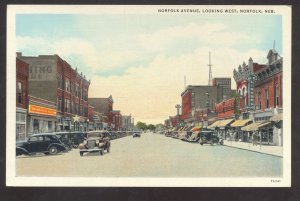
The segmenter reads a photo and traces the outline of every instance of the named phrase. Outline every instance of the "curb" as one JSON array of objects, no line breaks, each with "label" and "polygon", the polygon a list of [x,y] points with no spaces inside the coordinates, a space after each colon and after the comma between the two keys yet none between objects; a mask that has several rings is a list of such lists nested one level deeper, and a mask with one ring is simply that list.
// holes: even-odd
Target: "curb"
[{"label": "curb", "polygon": [[257,150],[252,150],[244,148],[237,147],[224,144],[222,145],[225,146],[238,149],[245,150],[258,153],[269,155],[278,157],[283,158],[283,156],[273,154],[264,152],[256,151]]}]

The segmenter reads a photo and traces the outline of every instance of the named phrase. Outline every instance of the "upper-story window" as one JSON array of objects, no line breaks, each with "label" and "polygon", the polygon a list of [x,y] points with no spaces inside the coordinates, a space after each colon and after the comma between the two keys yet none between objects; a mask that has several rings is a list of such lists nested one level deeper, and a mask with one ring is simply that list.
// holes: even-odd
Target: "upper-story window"
[{"label": "upper-story window", "polygon": [[65,90],[68,92],[70,92],[70,80],[68,79],[66,79],[65,84]]},{"label": "upper-story window", "polygon": [[61,112],[62,110],[62,97],[58,97],[57,100],[57,110]]},{"label": "upper-story window", "polygon": [[265,89],[265,98],[266,108],[269,108],[269,90],[267,89]]},{"label": "upper-story window", "polygon": [[58,74],[57,77],[58,88],[62,89],[63,88],[62,85],[63,84],[62,79],[62,75],[60,74]]},{"label": "upper-story window", "polygon": [[22,91],[22,82],[18,82],[17,87],[17,99],[19,100],[17,100],[19,104],[22,104],[23,100]]},{"label": "upper-story window", "polygon": [[77,98],[79,95],[79,88],[78,84],[76,84],[75,89],[75,94]]}]

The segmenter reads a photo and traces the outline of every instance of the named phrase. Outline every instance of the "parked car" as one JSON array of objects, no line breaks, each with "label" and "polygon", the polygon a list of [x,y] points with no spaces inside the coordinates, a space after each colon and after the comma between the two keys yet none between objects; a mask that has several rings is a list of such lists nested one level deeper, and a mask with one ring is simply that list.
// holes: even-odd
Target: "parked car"
[{"label": "parked car", "polygon": [[35,134],[30,136],[28,140],[24,142],[20,142],[16,144],[16,155],[29,155],[37,153],[43,153],[47,155],[49,154],[52,155],[56,154],[59,152],[66,151],[67,149],[66,147],[55,134],[51,133],[42,133],[40,134]]},{"label": "parked car", "polygon": [[55,133],[58,137],[63,144],[64,142],[64,144],[67,148],[69,150],[73,148],[73,145],[71,141],[70,133],[68,132],[58,132],[56,133]]},{"label": "parked car", "polygon": [[200,140],[200,136],[201,132],[197,131],[196,131],[192,133],[190,137],[189,137],[187,141],[190,142],[198,142]]},{"label": "parked car", "polygon": [[215,133],[216,132],[207,130],[205,131],[201,131],[200,133],[200,137],[199,142],[201,145],[206,144],[211,144],[209,145],[218,144],[223,145],[223,140],[219,138]]},{"label": "parked car", "polygon": [[84,142],[84,141],[87,137],[87,133],[82,131],[73,131],[75,132],[70,132],[70,139],[72,144],[74,148],[77,148],[79,145],[80,144]]},{"label": "parked car", "polygon": [[179,131],[178,138],[179,139],[185,141],[187,141],[190,136],[192,133],[191,131],[181,131],[180,133]]},{"label": "parked car", "polygon": [[89,153],[94,152],[99,152],[101,156],[102,155],[103,155],[105,150],[107,151],[105,152],[110,152],[110,140],[109,135],[111,134],[107,131],[91,131],[87,133],[87,137],[84,141],[83,143],[79,144],[78,149],[79,147],[80,156],[83,156],[84,153],[89,152]]},{"label": "parked car", "polygon": [[141,134],[139,132],[135,132],[134,134],[133,132],[133,138],[137,137],[141,137]]}]

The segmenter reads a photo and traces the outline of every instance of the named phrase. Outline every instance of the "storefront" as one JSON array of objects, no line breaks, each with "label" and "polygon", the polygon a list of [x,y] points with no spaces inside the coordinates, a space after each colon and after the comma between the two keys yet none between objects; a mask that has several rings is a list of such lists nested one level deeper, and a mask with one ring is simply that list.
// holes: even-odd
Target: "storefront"
[{"label": "storefront", "polygon": [[16,111],[16,141],[23,141],[29,136],[26,136],[26,130],[27,110],[22,108],[18,108],[17,106]]},{"label": "storefront", "polygon": [[230,125],[231,129],[231,131],[233,134],[235,140],[238,141],[246,142],[248,141],[248,137],[247,133],[241,130],[242,127],[252,124],[253,120],[249,119],[239,119],[237,120]]},{"label": "storefront", "polygon": [[255,122],[246,126],[241,128],[241,130],[246,132],[247,133],[248,141],[250,142],[254,142],[262,144],[274,144],[273,137],[273,127],[271,122],[268,122],[265,121],[261,122]]},{"label": "storefront", "polygon": [[219,132],[219,136],[223,137],[221,138],[225,140],[230,138],[231,139],[230,131],[230,127],[228,126],[235,120],[233,119],[227,119],[223,120],[219,125],[218,123]]},{"label": "storefront", "polygon": [[28,115],[28,133],[29,135],[39,133],[48,133],[55,132],[55,127],[57,123],[56,113],[56,109],[55,105],[51,107],[49,104],[46,108],[46,106],[43,106],[35,104],[29,104]]}]

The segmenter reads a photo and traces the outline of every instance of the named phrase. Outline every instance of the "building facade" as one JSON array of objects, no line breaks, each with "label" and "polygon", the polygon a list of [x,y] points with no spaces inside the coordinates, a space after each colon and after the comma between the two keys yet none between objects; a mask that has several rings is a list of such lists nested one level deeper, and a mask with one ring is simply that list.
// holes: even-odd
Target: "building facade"
[{"label": "building facade", "polygon": [[121,111],[119,110],[113,110],[112,115],[113,113],[112,122],[112,130],[119,131],[121,130],[122,122],[122,118]]},{"label": "building facade", "polygon": [[[30,56],[24,56],[20,53],[17,53],[17,58],[29,64],[28,93],[30,97],[28,109],[32,104],[34,108],[30,114],[31,116],[29,129],[29,133],[33,132],[56,131],[75,131],[79,130],[84,131],[88,130],[88,89],[91,82],[86,80],[85,76],[75,70],[65,61],[57,55],[40,55],[36,57]],[[45,122],[38,125],[36,121],[47,121],[42,119],[33,119],[32,115],[38,110],[44,110],[43,114],[38,115],[45,115],[44,113],[50,114],[52,123],[48,123],[48,127]],[[56,121],[52,121],[54,116]]]},{"label": "building facade", "polygon": [[100,128],[102,129],[109,130],[113,129],[114,125],[113,124],[113,99],[111,95],[107,98],[88,98],[88,101],[90,105],[94,107],[94,110],[97,114],[101,124]]},{"label": "building facade", "polygon": [[131,115],[122,115],[122,121],[121,130],[127,131],[131,131],[132,130]]},{"label": "building facade", "polygon": [[16,141],[20,141],[24,140],[29,136],[26,136],[27,132],[26,133],[27,127],[26,128],[27,119],[27,113],[28,97],[27,93],[28,79],[28,73],[29,65],[26,63],[17,58],[16,59]]}]

